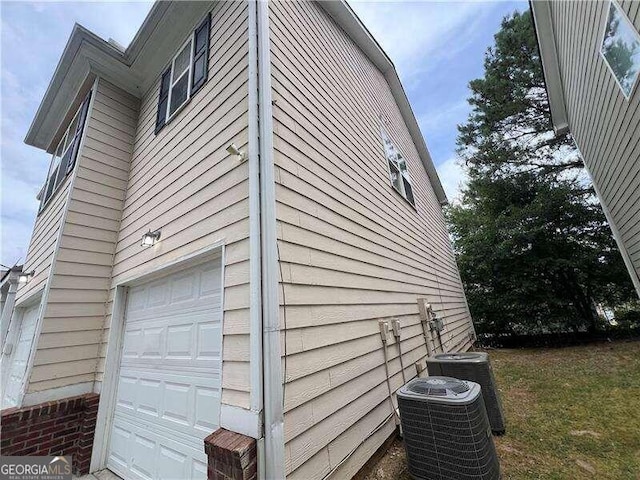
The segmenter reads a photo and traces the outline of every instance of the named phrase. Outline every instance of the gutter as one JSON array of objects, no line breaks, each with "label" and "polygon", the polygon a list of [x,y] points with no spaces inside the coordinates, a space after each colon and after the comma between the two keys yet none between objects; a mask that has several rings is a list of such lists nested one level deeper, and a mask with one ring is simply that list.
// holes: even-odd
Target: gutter
[{"label": "gutter", "polygon": [[552,122],[556,136],[564,135],[569,132],[568,118],[556,44],[550,5],[549,0],[528,0],[539,50],[540,57],[549,103]]},{"label": "gutter", "polygon": [[269,11],[268,2],[263,0],[251,0],[249,9],[256,8],[257,40],[257,77],[259,112],[260,227],[262,296],[262,317],[263,329],[262,333],[264,393],[263,397],[264,409],[264,478],[278,480],[285,479],[284,441],[283,385],[280,347],[278,277],[278,263],[275,185],[275,171],[273,155],[273,125],[269,23]]},{"label": "gutter", "polygon": [[406,125],[431,184],[433,190],[441,205],[445,205],[449,202],[430,155],[423,136],[393,63],[369,31],[345,0],[337,1],[320,1],[319,4],[326,12],[347,34],[366,55],[373,64],[380,70],[388,84],[394,98],[399,108]]}]

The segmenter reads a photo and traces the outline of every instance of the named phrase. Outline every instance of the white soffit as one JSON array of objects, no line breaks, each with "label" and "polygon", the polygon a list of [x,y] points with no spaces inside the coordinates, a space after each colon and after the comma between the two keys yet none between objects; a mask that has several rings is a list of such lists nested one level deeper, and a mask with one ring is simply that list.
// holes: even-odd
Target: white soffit
[{"label": "white soffit", "polygon": [[553,27],[550,2],[547,0],[538,0],[534,1],[530,0],[530,5],[533,16],[536,34],[539,47],[546,87],[550,105],[551,116],[554,129],[557,136],[566,133],[569,129],[565,100]]},{"label": "white soffit", "polygon": [[75,25],[25,139],[25,143],[46,150],[50,145],[68,108],[75,98],[88,75],[97,74],[135,96],[140,97],[144,94],[155,80],[155,76],[169,59],[166,53],[167,48],[171,48],[182,39],[199,18],[205,14],[212,2],[155,2],[129,47],[123,52],[105,40],[78,24]]},{"label": "white soffit", "polygon": [[[94,73],[117,85],[137,97],[141,97],[151,85],[166,58],[164,51],[159,45],[169,45],[183,36],[183,30],[194,23],[205,13],[211,2],[156,2],[151,9],[133,40],[124,53],[105,40],[99,37],[80,25],[76,24],[25,139],[26,144],[47,150],[60,125],[62,116],[59,112],[66,112],[87,76]],[[402,114],[429,178],[438,200],[443,204],[447,202],[447,198],[419,127],[393,64],[353,11],[344,0],[318,2],[350,37],[384,75]]]},{"label": "white soffit", "polygon": [[343,0],[336,1],[324,1],[318,2],[322,7],[349,36],[360,49],[366,54],[369,59],[384,75],[403,117],[429,178],[437,198],[441,204],[447,204],[447,198],[419,127],[405,92],[402,86],[395,68],[392,62],[349,5]]}]

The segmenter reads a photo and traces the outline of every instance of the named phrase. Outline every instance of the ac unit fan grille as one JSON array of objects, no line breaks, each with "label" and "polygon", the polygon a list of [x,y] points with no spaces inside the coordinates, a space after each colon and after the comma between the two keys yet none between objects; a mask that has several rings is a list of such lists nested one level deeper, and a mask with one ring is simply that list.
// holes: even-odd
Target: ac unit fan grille
[{"label": "ac unit fan grille", "polygon": [[460,394],[469,391],[469,387],[466,383],[458,381],[454,379],[445,379],[444,377],[436,379],[429,378],[414,382],[407,386],[407,390],[419,394],[433,396],[446,396],[449,391],[455,394]]}]

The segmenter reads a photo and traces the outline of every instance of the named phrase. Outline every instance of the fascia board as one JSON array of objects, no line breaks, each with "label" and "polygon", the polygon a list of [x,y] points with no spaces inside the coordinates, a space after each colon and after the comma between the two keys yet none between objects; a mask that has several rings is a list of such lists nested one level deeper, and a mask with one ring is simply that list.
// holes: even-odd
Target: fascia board
[{"label": "fascia board", "polygon": [[533,16],[535,30],[539,48],[546,88],[549,100],[551,117],[556,136],[569,132],[568,118],[556,44],[549,0],[530,0],[530,6]]},{"label": "fascia board", "polygon": [[368,58],[383,74],[388,84],[402,115],[429,179],[436,196],[441,205],[446,205],[448,201],[418,124],[396,70],[392,62],[352,9],[344,0],[338,1],[322,1],[318,3],[336,22],[365,54]]}]

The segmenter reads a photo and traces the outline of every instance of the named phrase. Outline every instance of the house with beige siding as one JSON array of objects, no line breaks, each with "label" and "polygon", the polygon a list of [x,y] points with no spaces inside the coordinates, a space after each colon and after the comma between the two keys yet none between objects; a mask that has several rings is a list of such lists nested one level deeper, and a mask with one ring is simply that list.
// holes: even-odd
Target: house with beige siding
[{"label": "house with beige siding", "polygon": [[[425,358],[434,352],[470,349],[475,334],[442,212],[446,196],[392,62],[345,2],[157,2],[127,49],[76,24],[25,140],[52,160],[39,197],[41,202],[24,268],[29,280],[18,285],[14,310],[3,347],[2,393],[3,455],[73,454],[77,473],[107,469],[124,478],[351,478],[397,429],[395,390],[423,371]],[[435,318],[443,320],[444,330],[434,330]],[[63,435],[50,424],[65,424]]]},{"label": "house with beige siding", "polygon": [[640,69],[640,2],[628,0],[620,1],[616,0],[584,2],[542,1],[531,1],[555,132],[563,134],[569,130],[579,149],[632,280],[640,296],[640,93],[638,88]]}]

